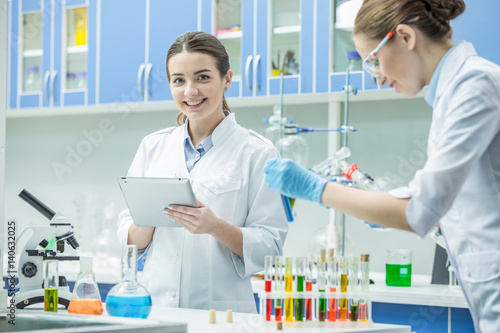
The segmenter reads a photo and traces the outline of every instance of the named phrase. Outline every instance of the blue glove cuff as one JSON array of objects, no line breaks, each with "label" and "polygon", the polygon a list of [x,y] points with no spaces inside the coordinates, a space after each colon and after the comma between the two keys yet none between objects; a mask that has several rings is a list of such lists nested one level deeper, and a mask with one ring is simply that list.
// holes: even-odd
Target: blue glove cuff
[{"label": "blue glove cuff", "polygon": [[310,198],[310,201],[322,204],[321,199],[322,194],[325,187],[328,181],[325,179],[318,177],[312,189],[312,194]]}]

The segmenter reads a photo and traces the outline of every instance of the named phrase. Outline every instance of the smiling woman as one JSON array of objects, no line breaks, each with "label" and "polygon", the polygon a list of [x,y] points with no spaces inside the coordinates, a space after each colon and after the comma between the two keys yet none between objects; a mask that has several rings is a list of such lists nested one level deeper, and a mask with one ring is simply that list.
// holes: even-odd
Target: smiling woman
[{"label": "smiling woman", "polygon": [[123,211],[119,216],[118,236],[121,244],[136,244],[139,249],[148,249],[148,255],[141,281],[151,294],[154,304],[175,307],[224,310],[229,309],[238,312],[257,312],[249,278],[252,274],[263,269],[265,255],[281,255],[288,227],[280,196],[266,185],[262,170],[265,162],[270,158],[279,157],[279,153],[270,141],[252,131],[238,125],[224,98],[224,91],[230,87],[233,74],[229,67],[228,55],[219,40],[213,36],[202,32],[189,32],[177,38],[168,52],[166,64],[169,83],[173,98],[180,112],[177,118],[179,126],[164,129],[144,137],[128,173],[131,177],[170,177],[190,179],[198,204],[197,208],[175,205],[165,208],[165,214],[179,224],[178,228],[136,226],[128,210]]}]

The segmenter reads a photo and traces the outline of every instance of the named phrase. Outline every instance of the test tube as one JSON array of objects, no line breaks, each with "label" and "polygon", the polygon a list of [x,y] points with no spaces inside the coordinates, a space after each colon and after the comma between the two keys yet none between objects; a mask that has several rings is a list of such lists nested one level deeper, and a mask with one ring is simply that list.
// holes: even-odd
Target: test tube
[{"label": "test tube", "polygon": [[[282,293],[283,291],[283,258],[280,256],[276,256],[275,259],[275,292],[278,293]],[[279,297],[275,299],[275,319],[276,321],[280,321],[282,320],[283,310],[283,299]]]},{"label": "test tube", "polygon": [[[327,268],[328,272],[328,283],[330,292],[336,292],[337,288],[338,264],[334,257],[334,249],[329,249],[328,252]],[[329,321],[336,321],[337,317],[337,298],[333,297],[329,299],[328,318]]]},{"label": "test tube", "polygon": [[264,276],[265,282],[265,292],[267,293],[266,304],[266,321],[270,321],[271,320],[272,308],[272,299],[270,296],[270,294],[272,290],[272,284],[271,286],[272,278],[272,274],[273,260],[272,256],[265,256]]},{"label": "test tube", "polygon": [[[357,257],[349,258],[348,275],[349,280],[348,287],[349,293],[352,295],[356,295],[358,291],[358,269],[359,261]],[[350,317],[349,315],[351,321],[358,321],[358,301],[357,296],[351,296],[350,300]]]},{"label": "test tube", "polygon": [[[342,257],[339,262],[340,282],[340,293],[347,293],[348,279],[348,262],[346,257]],[[347,321],[348,317],[348,300],[345,295],[341,295],[339,307],[339,311],[338,318],[341,321]]]},{"label": "test tube", "polygon": [[366,298],[369,292],[369,254],[363,254],[360,261],[361,281],[361,291],[363,295],[359,302],[359,319],[362,321],[368,321],[367,308],[368,300]]},{"label": "test tube", "polygon": [[[300,257],[296,259],[297,279],[297,292],[301,292],[303,295],[304,291],[305,269],[306,263],[304,257]],[[304,321],[304,298],[295,298],[295,321]]]},{"label": "test tube", "polygon": [[[293,265],[293,258],[291,257],[286,257],[285,260],[285,292],[290,293],[294,292],[293,291],[293,277],[292,273]],[[285,321],[293,322],[293,298],[289,297],[285,298]]]},{"label": "test tube", "polygon": [[44,263],[44,311],[51,312],[58,312],[58,285],[59,281],[58,268],[58,260],[45,260]]},{"label": "test tube", "polygon": [[[306,293],[308,293],[312,292],[313,277],[314,263],[314,258],[311,256],[309,256],[306,263],[306,270],[305,275],[306,283],[305,281],[306,287]],[[311,322],[312,318],[313,308],[312,299],[310,298],[306,298],[305,303],[306,320]]]},{"label": "test tube", "polygon": [[318,289],[320,293],[319,300],[318,311],[318,315],[319,321],[325,321],[326,317],[327,304],[327,300],[325,296],[321,297],[321,293],[325,293],[328,283],[327,269],[326,260],[325,255],[326,257],[326,250],[322,249],[320,251],[319,259],[318,282]]}]

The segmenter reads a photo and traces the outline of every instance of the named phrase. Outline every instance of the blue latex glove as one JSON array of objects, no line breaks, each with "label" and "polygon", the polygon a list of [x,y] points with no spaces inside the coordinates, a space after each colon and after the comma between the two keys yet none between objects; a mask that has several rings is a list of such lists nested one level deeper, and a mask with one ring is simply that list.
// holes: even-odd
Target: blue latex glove
[{"label": "blue latex glove", "polygon": [[266,175],[265,179],[270,188],[287,196],[293,198],[308,200],[314,202],[321,203],[321,196],[327,180],[320,177],[300,166],[291,160],[289,159],[271,159],[265,164],[264,171]]},{"label": "blue latex glove", "polygon": [[370,223],[366,221],[363,222],[371,228],[376,229],[386,229],[386,227],[377,225],[375,224]]}]

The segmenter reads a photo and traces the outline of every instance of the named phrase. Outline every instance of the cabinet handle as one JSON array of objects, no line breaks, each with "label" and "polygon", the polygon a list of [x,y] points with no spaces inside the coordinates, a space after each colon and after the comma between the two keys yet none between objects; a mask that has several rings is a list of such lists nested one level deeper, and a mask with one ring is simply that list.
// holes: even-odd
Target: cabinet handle
[{"label": "cabinet handle", "polygon": [[48,84],[50,76],[51,71],[46,71],[45,75],[44,76],[43,85],[43,89],[44,97],[47,103],[49,103],[50,102],[49,97],[49,89]]},{"label": "cabinet handle", "polygon": [[141,64],[138,71],[137,78],[137,88],[139,92],[139,96],[142,98],[144,97],[142,88],[141,84],[141,80],[142,74],[145,68],[145,64]]},{"label": "cabinet handle", "polygon": [[255,86],[258,92],[259,90],[260,92],[260,87],[258,78],[257,77],[257,73],[258,67],[261,57],[260,55],[257,55],[254,63],[254,67],[253,74],[254,78]]},{"label": "cabinet handle", "polygon": [[252,61],[252,56],[248,56],[246,61],[245,70],[245,78],[248,91],[252,92],[252,87],[250,82],[249,79],[249,75],[250,65]]},{"label": "cabinet handle", "polygon": [[152,68],[152,64],[148,64],[146,67],[145,71],[144,82],[145,92],[145,96],[150,97],[149,86],[149,76]]},{"label": "cabinet handle", "polygon": [[52,102],[56,101],[55,100],[54,91],[54,85],[55,79],[57,75],[57,71],[52,71],[50,77],[50,97]]}]

